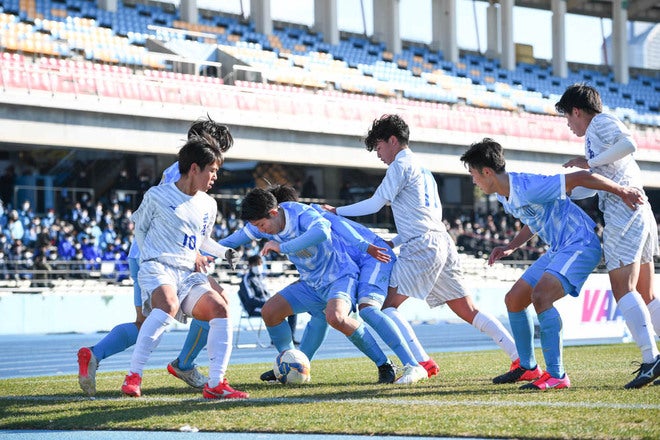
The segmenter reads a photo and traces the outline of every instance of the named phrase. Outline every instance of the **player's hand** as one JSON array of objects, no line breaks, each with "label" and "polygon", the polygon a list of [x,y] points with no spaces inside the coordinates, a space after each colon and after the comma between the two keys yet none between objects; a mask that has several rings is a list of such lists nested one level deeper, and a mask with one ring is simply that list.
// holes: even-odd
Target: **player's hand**
[{"label": "player's hand", "polygon": [[504,258],[512,254],[514,250],[510,249],[509,249],[505,246],[498,246],[493,249],[489,257],[488,261],[488,265],[493,265],[494,262],[502,258]]},{"label": "player's hand", "polygon": [[621,199],[625,202],[627,206],[634,210],[636,210],[648,200],[644,193],[640,189],[633,187],[624,187],[622,192],[620,195]]},{"label": "player's hand", "polygon": [[387,249],[383,248],[370,244],[368,247],[367,252],[370,256],[383,263],[389,263],[391,259],[390,255],[385,252]]},{"label": "player's hand", "polygon": [[321,207],[325,210],[330,212],[334,214],[336,214],[336,209],[334,206],[326,204],[321,205]]},{"label": "player's hand", "polygon": [[590,169],[586,158],[582,157],[576,157],[572,159],[563,164],[563,167],[566,168],[572,167],[576,167],[584,169]]},{"label": "player's hand", "polygon": [[261,256],[266,256],[270,251],[275,252],[279,254],[280,252],[280,243],[276,241],[272,240],[269,240],[263,247],[261,251]]},{"label": "player's hand", "polygon": [[230,267],[231,270],[234,270],[237,262],[238,262],[238,253],[236,250],[229,248],[225,253],[225,258]]},{"label": "player's hand", "polygon": [[210,265],[214,260],[214,258],[210,256],[205,256],[198,253],[195,260],[195,271],[203,273],[207,273],[207,270]]}]

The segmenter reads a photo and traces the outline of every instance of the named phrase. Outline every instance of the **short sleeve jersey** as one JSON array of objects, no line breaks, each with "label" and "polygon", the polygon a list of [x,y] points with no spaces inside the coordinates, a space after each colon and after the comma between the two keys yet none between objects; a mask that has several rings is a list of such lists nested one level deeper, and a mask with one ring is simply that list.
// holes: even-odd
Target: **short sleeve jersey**
[{"label": "short sleeve jersey", "polygon": [[421,166],[413,152],[408,147],[397,154],[394,161],[389,165],[383,180],[374,194],[390,201],[397,230],[403,243],[431,231],[447,231],[442,222],[442,207],[436,182],[431,172]]},{"label": "short sleeve jersey", "polygon": [[595,223],[583,210],[570,200],[566,194],[565,178],[562,174],[550,176],[509,172],[510,193],[508,198],[498,194],[496,195],[506,212],[521,220],[525,224],[549,246],[553,252],[570,244],[588,243],[597,237],[594,231]]},{"label": "short sleeve jersey", "polygon": [[173,182],[150,188],[146,193],[140,206],[133,215],[132,219],[135,223],[135,236],[141,251],[141,261],[155,260],[174,267],[193,271],[196,256],[204,240],[209,239],[217,213],[217,203],[212,197],[202,191],[198,191],[194,196],[190,196],[180,191]]}]

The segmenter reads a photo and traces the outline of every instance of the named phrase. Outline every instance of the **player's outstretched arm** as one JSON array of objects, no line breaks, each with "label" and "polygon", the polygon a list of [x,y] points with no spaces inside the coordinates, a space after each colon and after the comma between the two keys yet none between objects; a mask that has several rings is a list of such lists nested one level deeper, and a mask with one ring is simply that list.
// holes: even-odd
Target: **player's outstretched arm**
[{"label": "player's outstretched arm", "polygon": [[580,186],[597,190],[603,190],[614,194],[620,197],[628,207],[634,210],[639,206],[646,202],[646,198],[644,194],[640,189],[632,187],[624,187],[609,179],[601,175],[584,171],[566,174],[565,178],[566,190],[568,192],[572,191],[575,187]]},{"label": "player's outstretched arm", "polygon": [[502,258],[504,258],[510,255],[517,249],[528,241],[535,235],[526,224],[514,238],[510,241],[508,245],[504,246],[499,246],[494,248],[491,253],[488,260],[488,264],[491,265],[496,261]]}]

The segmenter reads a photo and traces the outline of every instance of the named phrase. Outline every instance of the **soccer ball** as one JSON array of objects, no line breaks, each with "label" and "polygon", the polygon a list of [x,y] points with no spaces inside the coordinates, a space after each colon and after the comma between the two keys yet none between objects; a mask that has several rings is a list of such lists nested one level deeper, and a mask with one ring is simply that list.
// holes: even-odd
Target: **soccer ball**
[{"label": "soccer ball", "polygon": [[310,362],[306,355],[301,351],[296,349],[290,349],[282,352],[275,358],[273,370],[278,381],[284,384],[300,384],[309,382],[311,378],[310,373]]}]

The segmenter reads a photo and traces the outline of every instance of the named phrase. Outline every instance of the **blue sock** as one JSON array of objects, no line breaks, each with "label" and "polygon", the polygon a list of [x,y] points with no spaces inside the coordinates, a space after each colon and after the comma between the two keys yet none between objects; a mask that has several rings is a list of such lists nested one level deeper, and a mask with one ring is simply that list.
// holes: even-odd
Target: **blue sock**
[{"label": "blue sock", "polygon": [[136,343],[138,334],[138,329],[134,322],[118,324],[100,341],[91,348],[94,355],[100,363],[101,360],[123,351],[132,346]]},{"label": "blue sock", "polygon": [[275,326],[270,327],[266,327],[273,343],[279,353],[286,350],[294,348],[290,326],[286,320],[285,320]]},{"label": "blue sock", "polygon": [[376,341],[363,323],[347,338],[356,346],[356,347],[368,357],[378,366],[380,366],[387,362],[387,357],[378,345]]},{"label": "blue sock", "polygon": [[313,314],[305,328],[299,348],[308,358],[311,361],[320,346],[328,333],[329,327],[324,315],[315,316]]},{"label": "blue sock", "polygon": [[372,306],[368,306],[361,309],[359,313],[363,320],[372,327],[375,331],[398,357],[403,365],[418,365],[418,364],[395,323],[385,314],[380,310]]},{"label": "blue sock", "polygon": [[563,378],[565,373],[563,366],[562,351],[563,342],[562,339],[562,322],[561,317],[556,308],[552,307],[538,315],[540,330],[540,339],[546,366],[546,370],[553,378]]},{"label": "blue sock", "polygon": [[520,360],[520,364],[523,368],[530,369],[537,366],[534,350],[534,327],[531,315],[527,308],[519,312],[508,312],[511,327],[516,347]]},{"label": "blue sock", "polygon": [[193,368],[195,360],[203,348],[206,346],[210,327],[208,322],[194,319],[191,322],[187,336],[178,358],[179,362],[179,368],[182,370],[189,370]]}]

